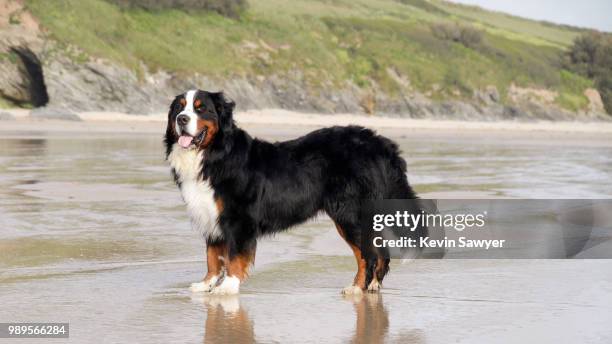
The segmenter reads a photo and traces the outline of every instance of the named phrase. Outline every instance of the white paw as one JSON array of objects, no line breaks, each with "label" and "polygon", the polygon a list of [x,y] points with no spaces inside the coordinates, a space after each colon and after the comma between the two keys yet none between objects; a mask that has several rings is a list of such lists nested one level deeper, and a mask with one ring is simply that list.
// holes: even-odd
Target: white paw
[{"label": "white paw", "polygon": [[211,294],[220,295],[233,295],[239,293],[240,283],[240,279],[236,277],[232,276],[225,276],[222,282],[211,290]]},{"label": "white paw", "polygon": [[193,283],[191,284],[190,289],[193,292],[210,292],[216,284],[219,279],[219,276],[214,276],[206,280],[201,282]]},{"label": "white paw", "polygon": [[381,284],[375,279],[373,279],[366,290],[370,293],[374,293],[378,292],[381,288]]},{"label": "white paw", "polygon": [[347,295],[356,295],[363,294],[363,290],[360,287],[353,285],[346,287],[342,290],[342,294]]},{"label": "white paw", "polygon": [[240,309],[239,296],[235,295],[228,295],[224,297],[213,297],[209,296],[204,300],[210,307],[214,307],[221,306],[222,310],[227,313],[234,314],[232,313],[237,313]]}]

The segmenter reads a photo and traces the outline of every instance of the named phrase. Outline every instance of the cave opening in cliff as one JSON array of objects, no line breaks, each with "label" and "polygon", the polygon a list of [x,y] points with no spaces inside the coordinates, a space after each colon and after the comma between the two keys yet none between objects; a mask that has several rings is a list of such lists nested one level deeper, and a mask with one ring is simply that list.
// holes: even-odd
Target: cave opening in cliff
[{"label": "cave opening in cliff", "polygon": [[47,92],[47,88],[45,84],[42,65],[37,56],[28,48],[19,47],[10,49],[17,55],[24,67],[23,73],[28,88],[30,101],[31,105],[35,107],[40,107],[45,105],[49,102],[49,97]]}]

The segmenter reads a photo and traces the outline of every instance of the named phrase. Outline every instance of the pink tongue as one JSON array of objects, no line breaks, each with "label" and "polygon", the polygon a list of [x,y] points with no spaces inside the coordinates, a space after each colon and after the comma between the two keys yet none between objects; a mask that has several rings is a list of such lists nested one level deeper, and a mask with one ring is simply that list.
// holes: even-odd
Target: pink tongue
[{"label": "pink tongue", "polygon": [[192,142],[193,141],[193,137],[189,136],[180,136],[178,140],[179,145],[184,148],[188,148]]}]

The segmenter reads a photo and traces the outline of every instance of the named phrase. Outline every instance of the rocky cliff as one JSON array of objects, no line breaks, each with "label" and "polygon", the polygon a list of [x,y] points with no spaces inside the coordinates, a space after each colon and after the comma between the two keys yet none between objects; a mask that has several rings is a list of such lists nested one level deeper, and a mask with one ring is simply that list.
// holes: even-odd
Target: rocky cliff
[{"label": "rocky cliff", "polygon": [[187,89],[196,88],[224,91],[237,102],[239,109],[281,108],[299,111],[327,113],[366,113],[374,115],[401,116],[417,118],[490,119],[542,119],[557,120],[590,119],[607,119],[596,90],[590,88],[584,92],[590,103],[587,111],[571,112],[554,105],[555,92],[542,89],[521,88],[512,85],[504,96],[493,85],[474,92],[471,100],[433,100],[427,95],[411,89],[409,80],[390,68],[385,72],[399,84],[406,86],[400,94],[388,95],[374,84],[364,89],[349,81],[340,87],[320,85],[315,90],[305,82],[301,71],[297,70],[287,74],[266,76],[214,78],[199,74],[180,75],[163,71],[149,72],[143,63],[140,74],[117,63],[88,56],[75,47],[62,45],[52,39],[40,28],[35,19],[16,2],[2,0],[0,12],[0,96],[5,99],[5,106],[45,106],[80,111],[115,111],[141,115],[164,112],[173,97]]}]

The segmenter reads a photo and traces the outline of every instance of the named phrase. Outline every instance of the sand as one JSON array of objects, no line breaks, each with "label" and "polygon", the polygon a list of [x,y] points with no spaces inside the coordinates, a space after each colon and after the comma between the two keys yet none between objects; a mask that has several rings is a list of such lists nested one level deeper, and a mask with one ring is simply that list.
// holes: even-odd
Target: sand
[{"label": "sand", "polygon": [[[327,343],[350,342],[431,343],[463,342],[468,343],[559,342],[612,343],[612,260],[417,260],[405,265],[395,260],[381,294],[345,299],[339,291],[354,278],[355,260],[328,218],[321,217],[275,237],[260,240],[254,270],[237,297],[216,297],[188,291],[190,283],[200,280],[204,273],[203,244],[190,229],[186,212],[164,160],[161,139],[165,125],[164,117],[107,116],[86,114],[83,122],[30,120],[26,111],[14,121],[0,121],[0,158],[3,168],[0,174],[0,315],[4,321],[69,321],[71,342],[119,343],[124,341],[155,343],[184,342],[272,342]],[[367,123],[368,117],[290,114],[274,117],[271,112],[237,114],[238,122],[252,133],[275,140],[331,124],[363,123],[395,138],[409,161],[409,177],[423,197],[477,198],[504,197],[609,197],[611,134],[588,124],[563,127],[557,123],[539,124],[541,128],[529,129],[523,125],[506,130],[498,123],[466,123],[386,119]]]},{"label": "sand", "polygon": [[[307,127],[321,127],[337,125],[359,125],[386,131],[428,130],[447,131],[530,132],[570,133],[574,134],[607,135],[612,134],[612,122],[563,122],[541,121],[524,122],[518,121],[465,121],[422,119],[414,119],[346,114],[326,115],[322,114],[302,113],[277,109],[267,109],[236,112],[235,118],[238,124],[247,127],[256,127],[263,126],[284,128]],[[16,116],[17,120],[0,122],[0,131],[28,130],[33,131],[85,131],[104,132],[108,131],[119,132],[159,132],[165,125],[167,114],[135,115],[113,112],[82,112],[77,114],[84,120],[82,122],[46,120],[36,120],[29,118],[29,110],[14,109],[6,111]]]}]

